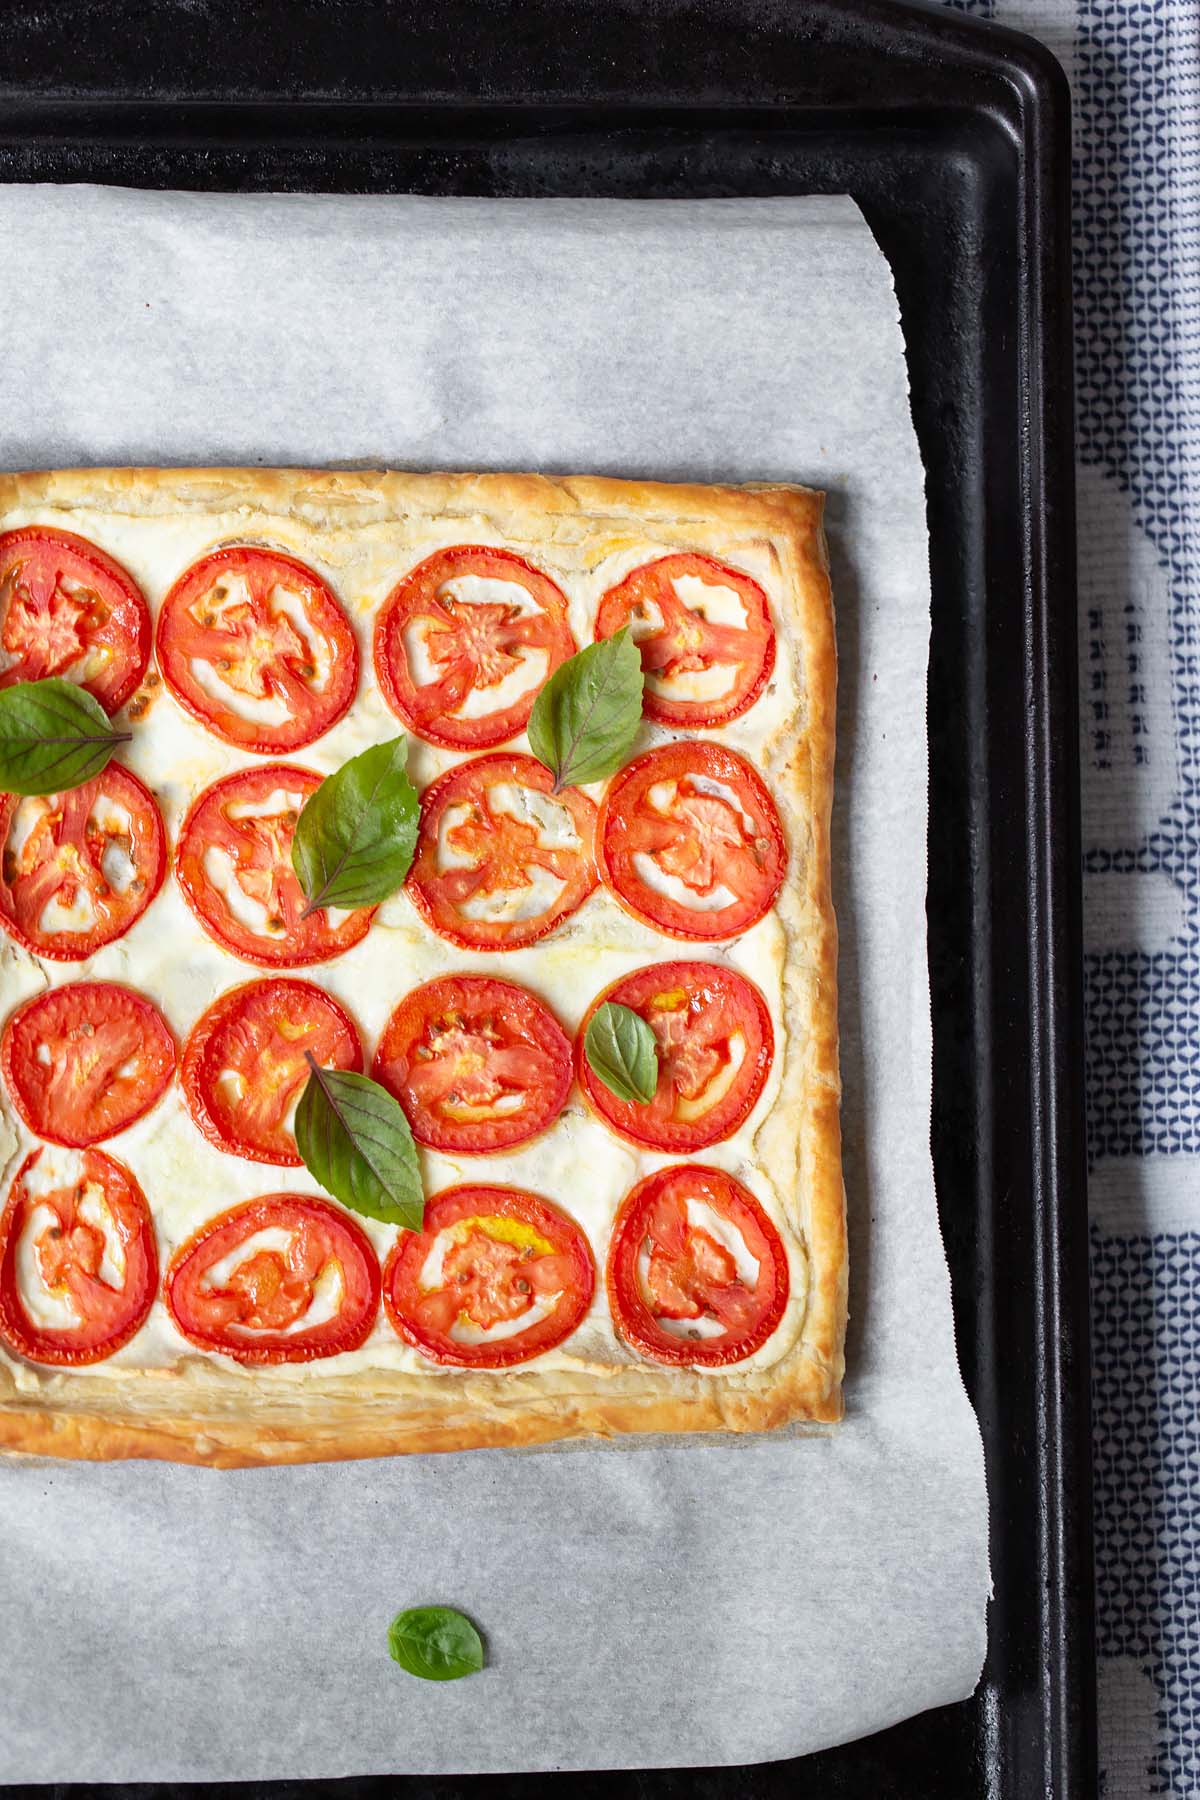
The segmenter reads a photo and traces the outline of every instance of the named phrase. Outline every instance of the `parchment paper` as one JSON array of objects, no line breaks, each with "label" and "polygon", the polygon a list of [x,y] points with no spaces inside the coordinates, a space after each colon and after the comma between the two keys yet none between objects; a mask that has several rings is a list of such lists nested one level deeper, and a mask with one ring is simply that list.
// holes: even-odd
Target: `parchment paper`
[{"label": "parchment paper", "polygon": [[[841,664],[836,893],[840,922],[846,1161],[853,1266],[848,1419],[828,1434],[634,1443],[228,1474],[168,1466],[14,1463],[0,1467],[0,1775],[8,1782],[174,1780],[729,1762],[782,1757],[855,1736],[971,1691],[985,1650],[986,1506],[979,1435],[957,1369],[929,1154],[930,1022],[925,944],[927,554],[922,470],[910,419],[901,335],[889,272],[854,206],[840,199],[658,203],[195,196],[16,187],[0,190],[0,467],[225,462],[520,468],[703,479],[796,479],[828,489]],[[400,1606],[435,1600],[465,1607],[487,1633],[489,1667],[457,1685],[417,1683],[388,1661],[385,1628]]]}]

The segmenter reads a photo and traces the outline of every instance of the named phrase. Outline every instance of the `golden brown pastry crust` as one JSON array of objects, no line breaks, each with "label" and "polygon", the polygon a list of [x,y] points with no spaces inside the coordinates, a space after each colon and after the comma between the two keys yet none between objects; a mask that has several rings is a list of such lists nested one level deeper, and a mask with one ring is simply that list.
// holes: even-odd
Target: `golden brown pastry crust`
[{"label": "golden brown pastry crust", "polygon": [[738,541],[768,546],[778,573],[781,637],[801,659],[801,718],[793,742],[778,747],[768,772],[791,843],[791,867],[779,908],[787,933],[784,1007],[794,1051],[774,1108],[796,1140],[796,1184],[787,1202],[790,1221],[808,1253],[809,1292],[802,1330],[793,1346],[774,1364],[701,1373],[651,1365],[422,1373],[384,1371],[291,1384],[187,1355],[169,1370],[126,1370],[102,1382],[58,1378],[35,1393],[21,1391],[0,1364],[0,1448],[29,1454],[81,1458],[156,1457],[226,1467],[536,1443],[558,1438],[638,1432],[755,1431],[797,1420],[830,1422],[840,1418],[848,1261],[840,1151],[835,926],[830,887],[830,832],[835,730],[836,656],[831,598],[821,521],[823,496],[794,486],[717,487],[525,474],[417,474],[309,470],[115,469],[0,475],[0,517],[30,510],[69,529],[76,510],[135,518],[199,513],[260,515],[312,531],[344,532],[414,520],[481,519],[516,543],[603,545],[637,528],[678,549],[733,555]]}]

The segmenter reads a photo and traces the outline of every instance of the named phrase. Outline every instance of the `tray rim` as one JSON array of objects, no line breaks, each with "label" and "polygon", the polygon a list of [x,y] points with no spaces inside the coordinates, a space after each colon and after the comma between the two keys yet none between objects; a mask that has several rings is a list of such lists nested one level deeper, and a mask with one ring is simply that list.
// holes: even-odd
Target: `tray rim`
[{"label": "tray rim", "polygon": [[[1042,1586],[1037,1598],[1043,1657],[1045,1792],[1066,1800],[1094,1791],[1095,1689],[1090,1542],[1068,1518],[1067,1493],[1090,1525],[1086,1185],[1082,1068],[1082,975],[1075,628],[1069,101],[1066,79],[1049,49],[1025,34],[921,0],[806,0],[793,25],[818,46],[857,49],[872,35],[914,72],[947,58],[990,83],[994,113],[1013,137],[1021,163],[1026,278],[1021,290],[1022,469],[1029,722],[1024,747],[1028,866],[1037,879],[1028,925],[1034,1178],[1042,1198],[1042,1230],[1034,1276],[1041,1294],[1037,1466]],[[0,78],[0,141],[42,127],[59,141],[72,116],[94,113],[77,131],[80,141],[155,134],[163,123],[176,141],[236,119],[277,125],[282,114],[316,136],[336,117],[419,128],[424,116],[454,111],[456,128],[513,107],[545,114],[612,103],[623,90],[601,70],[584,91],[551,84],[515,92],[477,80],[475,90],[382,91],[349,101],[291,94],[195,98],[182,109],[173,97],[37,90]],[[664,87],[652,98],[607,111],[613,126],[686,122],[689,112],[720,112],[728,125],[750,113],[861,110],[862,96],[823,96],[815,79],[764,104],[747,95],[717,101]],[[679,0],[642,10],[665,16],[682,11]],[[745,0],[723,0],[717,11],[745,12]],[[918,101],[879,107],[892,117]],[[1056,738],[1054,719],[1071,727]]]}]

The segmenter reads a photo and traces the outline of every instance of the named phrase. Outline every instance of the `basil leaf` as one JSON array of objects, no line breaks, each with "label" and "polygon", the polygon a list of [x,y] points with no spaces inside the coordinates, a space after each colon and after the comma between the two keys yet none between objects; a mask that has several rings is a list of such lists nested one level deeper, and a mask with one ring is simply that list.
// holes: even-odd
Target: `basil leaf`
[{"label": "basil leaf", "polygon": [[305,1052],[311,1073],[296,1110],[294,1131],[297,1147],[307,1168],[330,1194],[357,1213],[419,1232],[423,1223],[424,1199],[417,1156],[407,1119],[395,1098],[372,1079],[355,1072],[323,1069],[309,1051]]},{"label": "basil leaf", "polygon": [[0,789],[23,796],[51,794],[73,789],[96,777],[105,767],[119,744],[131,741],[131,732],[117,732],[96,700],[75,683],[54,677],[32,682],[22,682],[0,691]]},{"label": "basil leaf", "polygon": [[391,1623],[387,1634],[391,1658],[410,1674],[426,1680],[442,1681],[458,1679],[481,1670],[484,1662],[483,1644],[478,1630],[460,1611],[444,1606],[410,1608],[398,1614]]},{"label": "basil leaf", "polygon": [[641,721],[644,679],[639,652],[627,625],[610,638],[603,639],[572,656],[551,675],[537,696],[527,728],[532,753],[555,776],[555,789],[603,779],[615,772],[628,758]]},{"label": "basil leaf", "polygon": [[419,799],[406,771],[407,741],[401,737],[365,750],[322,781],[300,812],[292,846],[292,863],[308,903],[304,917],[325,906],[351,909],[380,902],[401,887],[412,862],[419,819]]},{"label": "basil leaf", "polygon": [[646,1104],[654,1098],[659,1071],[655,1037],[650,1027],[640,1015],[619,1003],[605,1002],[597,1010],[587,1028],[584,1045],[585,1054],[592,1071],[603,1084],[622,1101]]}]

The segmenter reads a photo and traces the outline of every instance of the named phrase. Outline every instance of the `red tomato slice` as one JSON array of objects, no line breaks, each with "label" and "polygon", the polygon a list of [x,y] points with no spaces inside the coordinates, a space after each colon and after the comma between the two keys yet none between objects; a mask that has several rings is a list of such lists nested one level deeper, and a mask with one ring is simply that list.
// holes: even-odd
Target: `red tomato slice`
[{"label": "red tomato slice", "polygon": [[[145,1198],[129,1169],[96,1148],[63,1154],[38,1147],[26,1157],[14,1181],[0,1224],[0,1338],[16,1353],[34,1362],[78,1367],[105,1359],[129,1341],[147,1318],[158,1286],[158,1259],[154,1229]],[[62,1323],[45,1323],[45,1313],[53,1306]],[[36,1304],[31,1308],[25,1282],[36,1285]]]},{"label": "red tomato slice", "polygon": [[661,1363],[711,1367],[742,1361],[765,1343],[781,1321],[789,1291],[787,1260],[778,1232],[751,1192],[728,1173],[695,1164],[679,1164],[646,1177],[631,1190],[618,1211],[608,1252],[607,1283],[611,1314],[618,1333],[638,1352]]},{"label": "red tomato slice", "polygon": [[348,1015],[336,1001],[306,981],[269,977],[248,983],[223,994],[200,1018],[188,1038],[181,1064],[181,1082],[186,1103],[197,1128],[220,1150],[260,1162],[284,1166],[301,1166],[290,1117],[310,1074],[305,1052],[310,1052],[322,1067],[362,1071],[363,1057],[357,1033]]},{"label": "red tomato slice", "polygon": [[321,782],[317,774],[291,764],[267,764],[225,776],[200,793],[183,822],[176,853],[176,872],[180,887],[202,926],[219,946],[250,962],[274,967],[298,967],[326,960],[349,949],[366,935],[374,908],[362,908],[341,916],[335,925],[324,908],[304,917],[306,901],[291,861],[291,846],[300,810]]},{"label": "red tomato slice", "polygon": [[501,1368],[524,1362],[564,1341],[585,1318],[594,1293],[595,1270],[588,1242],[576,1223],[550,1203],[518,1189],[485,1185],[465,1185],[444,1190],[427,1203],[422,1233],[402,1233],[384,1269],[384,1306],[395,1330],[429,1359],[443,1365],[473,1368]]},{"label": "red tomato slice", "polygon": [[0,534],[0,644],[4,653],[0,686],[58,676],[80,683],[110,715],[123,706],[137,688],[148,663],[151,640],[150,616],[144,596],[127,571],[95,545],[71,533],[41,526],[29,526]]},{"label": "red tomato slice", "polygon": [[[596,998],[582,1021],[577,1038],[577,1068],[580,1085],[591,1106],[611,1128],[637,1145],[677,1154],[691,1154],[733,1135],[752,1111],[765,1085],[773,1057],[773,1029],[766,1003],[758,988],[734,969],[703,961],[677,961],[643,968],[617,981]],[[655,1035],[660,1071],[655,1096],[646,1105],[621,1100],[592,1072],[584,1050],[586,1032],[595,1011],[607,1001],[627,1007],[645,1019]]]},{"label": "red tomato slice", "polygon": [[186,711],[225,742],[263,754],[287,754],[312,743],[341,718],[352,702],[358,684],[358,650],[353,631],[330,587],[311,569],[291,556],[251,546],[232,546],[213,552],[190,567],[175,583],[162,602],[157,626],[157,657],[164,680]]},{"label": "red tomato slice", "polygon": [[424,791],[417,849],[408,879],[409,895],[435,931],[459,946],[491,950],[513,949],[538,941],[579,906],[597,884],[593,853],[596,814],[593,804],[579,789],[567,788],[553,796],[550,771],[530,756],[495,754],[467,760],[450,768]]},{"label": "red tomato slice", "polygon": [[482,749],[503,743],[526,728],[536,694],[548,676],[577,650],[567,623],[567,598],[553,581],[520,556],[497,548],[460,545],[434,553],[403,578],[384,602],[375,627],[374,652],[377,679],[387,702],[412,732],[442,747]]},{"label": "red tomato slice", "polygon": [[528,990],[505,981],[471,975],[442,977],[410,992],[391,1015],[376,1053],[372,1075],[401,1102],[417,1141],[440,1152],[474,1154],[509,1149],[539,1134],[559,1116],[570,1088],[572,1076],[570,1041],[547,1007]]},{"label": "red tomato slice", "polygon": [[783,881],[787,852],[776,808],[760,777],[743,757],[708,742],[679,741],[637,757],[612,779],[603,799],[597,826],[597,859],[602,879],[627,911],[654,928],[680,938],[716,941],[744,932],[770,909]]},{"label": "red tomato slice", "polygon": [[[595,624],[596,640],[610,636],[629,623],[640,650],[645,678],[643,709],[648,718],[670,726],[697,728],[722,726],[745,713],[759,697],[775,666],[776,640],[766,593],[751,577],[711,558],[696,554],[675,554],[639,566],[602,597]],[[742,621],[716,618],[719,590],[733,591]]]},{"label": "red tomato slice", "polygon": [[234,1207],[203,1226],[172,1258],[164,1283],[164,1300],[178,1328],[189,1341],[248,1365],[306,1362],[359,1348],[369,1335],[378,1311],[381,1281],[379,1265],[368,1237],[350,1215],[323,1198],[276,1192]]},{"label": "red tomato slice", "polygon": [[118,1134],[150,1110],[167,1088],[175,1069],[175,1046],[170,1032],[158,1010],[144,997],[116,983],[71,983],[32,997],[9,1018],[0,1041],[0,1067],[17,1111],[33,1134],[57,1144],[81,1148]]},{"label": "red tomato slice", "polygon": [[165,869],[165,834],[156,801],[138,778],[114,761],[97,778],[67,793],[38,797],[0,796],[0,925],[20,944],[46,959],[80,962],[125,933],[158,893]]}]

